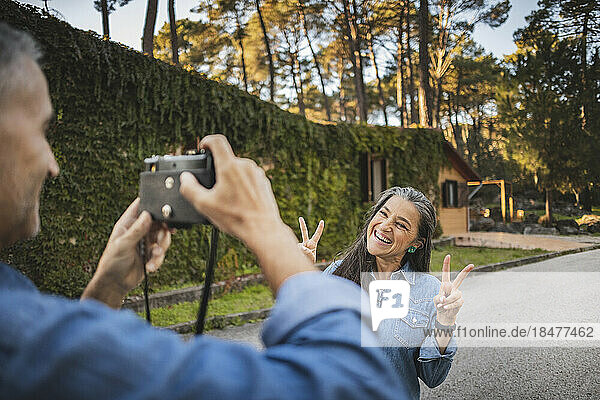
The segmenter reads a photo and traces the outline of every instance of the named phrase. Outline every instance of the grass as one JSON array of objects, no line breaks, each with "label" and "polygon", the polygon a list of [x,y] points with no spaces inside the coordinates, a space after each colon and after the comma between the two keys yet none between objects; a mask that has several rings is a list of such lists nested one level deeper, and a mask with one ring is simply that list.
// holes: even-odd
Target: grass
[{"label": "grass", "polygon": [[455,271],[460,270],[472,262],[476,266],[489,264],[548,253],[548,251],[541,249],[528,250],[518,249],[507,249],[476,247],[467,247],[445,246],[436,248],[432,253],[430,268],[432,272],[437,272],[441,271],[444,257],[448,254],[452,255],[451,262],[451,270]]},{"label": "grass", "polygon": [[[199,286],[203,285],[204,281],[191,281],[186,283],[156,286],[152,286],[148,289],[150,294],[154,293],[158,293],[195,286]],[[248,275],[253,274],[257,274],[262,272],[258,265],[251,266],[245,267],[236,272],[236,277]],[[128,293],[128,296],[143,296],[143,288],[141,284]]]},{"label": "grass", "polygon": [[[274,301],[271,290],[265,285],[255,285],[247,287],[240,292],[226,294],[219,298],[210,301],[207,312],[207,317],[243,312],[272,307]],[[154,326],[166,326],[189,321],[196,320],[199,306],[199,302],[186,302],[164,307],[151,309],[152,320]],[[139,313],[141,318],[145,317],[145,313]]]}]

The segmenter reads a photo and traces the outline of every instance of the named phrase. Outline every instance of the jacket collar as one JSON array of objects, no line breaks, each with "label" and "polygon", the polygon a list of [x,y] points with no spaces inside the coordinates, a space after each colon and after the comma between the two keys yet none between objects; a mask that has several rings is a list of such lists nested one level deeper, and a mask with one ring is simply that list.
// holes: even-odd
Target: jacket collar
[{"label": "jacket collar", "polygon": [[[389,279],[392,280],[398,280],[402,279],[407,281],[410,285],[414,285],[416,281],[416,277],[417,273],[411,269],[408,260],[400,269],[395,271],[391,273]],[[372,272],[371,275],[375,278],[374,274]]]}]

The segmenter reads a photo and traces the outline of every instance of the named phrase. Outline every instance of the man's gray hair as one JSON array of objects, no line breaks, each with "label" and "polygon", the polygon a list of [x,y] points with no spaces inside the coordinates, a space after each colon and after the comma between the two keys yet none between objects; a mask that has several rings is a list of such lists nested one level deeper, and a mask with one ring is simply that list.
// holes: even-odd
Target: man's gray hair
[{"label": "man's gray hair", "polygon": [[13,28],[6,23],[0,22],[0,105],[4,102],[5,98],[18,80],[19,74],[22,68],[23,57],[29,58],[38,63],[42,55],[39,45],[30,34]]}]

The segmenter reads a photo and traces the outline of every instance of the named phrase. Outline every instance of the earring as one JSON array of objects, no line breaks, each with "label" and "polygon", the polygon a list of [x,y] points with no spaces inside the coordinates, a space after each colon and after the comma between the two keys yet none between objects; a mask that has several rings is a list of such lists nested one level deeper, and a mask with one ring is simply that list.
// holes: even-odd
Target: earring
[{"label": "earring", "polygon": [[409,253],[416,253],[414,252],[418,249],[414,246],[410,246],[407,251]]}]

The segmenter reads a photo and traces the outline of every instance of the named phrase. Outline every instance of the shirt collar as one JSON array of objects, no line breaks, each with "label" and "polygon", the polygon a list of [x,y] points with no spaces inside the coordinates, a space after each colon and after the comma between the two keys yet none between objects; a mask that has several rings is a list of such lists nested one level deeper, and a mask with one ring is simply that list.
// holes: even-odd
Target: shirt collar
[{"label": "shirt collar", "polygon": [[[408,260],[400,269],[395,271],[391,273],[389,279],[392,280],[398,280],[402,279],[407,281],[410,285],[414,285],[416,281],[416,272],[411,270]],[[374,274],[372,272],[371,275],[375,278]]]}]

